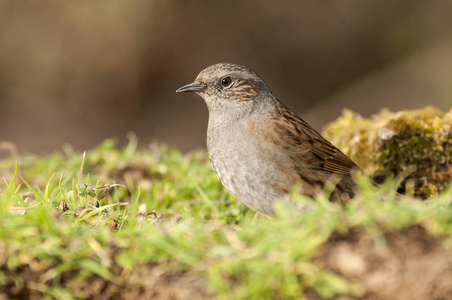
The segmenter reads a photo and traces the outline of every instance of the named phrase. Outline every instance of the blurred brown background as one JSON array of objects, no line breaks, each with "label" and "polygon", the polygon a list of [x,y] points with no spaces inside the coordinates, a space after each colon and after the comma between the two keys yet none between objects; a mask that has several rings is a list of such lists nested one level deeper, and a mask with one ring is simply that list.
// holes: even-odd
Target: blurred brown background
[{"label": "blurred brown background", "polygon": [[21,150],[42,153],[61,148],[65,142],[80,150],[90,149],[106,138],[115,137],[124,144],[127,131],[134,131],[143,145],[153,140],[161,140],[186,150],[205,146],[205,134],[208,114],[203,101],[194,95],[174,94],[177,88],[194,80],[200,70],[216,62],[233,62],[251,67],[265,80],[276,96],[319,130],[326,123],[336,118],[344,107],[355,110],[367,116],[386,106],[394,110],[434,105],[446,111],[452,106],[452,1],[397,0],[313,1],[184,1],[180,0],[90,1],[0,1],[0,141],[13,141]]}]

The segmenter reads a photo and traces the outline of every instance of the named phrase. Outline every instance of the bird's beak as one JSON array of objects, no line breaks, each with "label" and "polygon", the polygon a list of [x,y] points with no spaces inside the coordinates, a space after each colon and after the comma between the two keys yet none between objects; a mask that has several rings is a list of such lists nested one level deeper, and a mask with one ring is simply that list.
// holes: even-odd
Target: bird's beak
[{"label": "bird's beak", "polygon": [[187,85],[183,86],[176,90],[176,92],[202,92],[206,89],[206,85],[203,83],[198,81],[194,81],[194,82]]}]

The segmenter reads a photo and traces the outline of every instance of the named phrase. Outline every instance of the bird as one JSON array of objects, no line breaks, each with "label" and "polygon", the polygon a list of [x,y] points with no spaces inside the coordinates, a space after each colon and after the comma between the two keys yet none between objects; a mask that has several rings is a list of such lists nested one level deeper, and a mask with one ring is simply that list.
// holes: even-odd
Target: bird
[{"label": "bird", "polygon": [[362,171],[358,165],[276,98],[261,78],[253,71],[245,66],[228,63],[220,63],[209,66],[200,72],[195,81],[179,88],[176,92],[194,92],[203,98],[207,106],[209,115],[207,133],[207,147],[210,163],[216,175],[228,192],[250,208],[263,215],[276,216],[275,203],[287,200],[295,187],[299,188],[302,195],[315,199],[325,190],[330,193],[329,200],[347,203],[359,191],[353,177]]}]

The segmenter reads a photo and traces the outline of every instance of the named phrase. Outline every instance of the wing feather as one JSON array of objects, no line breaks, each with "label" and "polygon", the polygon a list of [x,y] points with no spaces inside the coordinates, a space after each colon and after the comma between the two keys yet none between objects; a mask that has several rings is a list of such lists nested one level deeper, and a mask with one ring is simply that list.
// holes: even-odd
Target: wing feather
[{"label": "wing feather", "polygon": [[324,138],[308,124],[279,102],[279,106],[275,116],[271,120],[281,135],[287,139],[289,145],[293,145],[293,149],[289,150],[296,155],[293,159],[297,159],[296,154],[303,155],[305,161],[307,151],[313,155],[309,155],[310,164],[314,167],[319,167],[330,172],[340,174],[350,174],[352,170],[359,170],[359,168],[348,156],[343,153],[336,147]]}]

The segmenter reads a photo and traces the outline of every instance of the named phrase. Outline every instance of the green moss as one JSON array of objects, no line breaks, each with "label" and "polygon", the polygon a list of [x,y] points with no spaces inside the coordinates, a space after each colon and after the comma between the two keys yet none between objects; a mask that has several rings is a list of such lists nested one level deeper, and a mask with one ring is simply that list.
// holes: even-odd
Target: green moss
[{"label": "green moss", "polygon": [[432,107],[417,110],[394,112],[384,110],[368,119],[363,118],[357,114],[347,110],[335,121],[325,127],[324,132],[325,137],[330,140],[359,164],[366,173],[385,177],[392,176],[401,176],[405,177],[404,185],[400,189],[406,189],[406,183],[412,180],[414,188],[414,194],[422,198],[427,198],[436,195],[452,181],[452,110],[445,114]]}]

